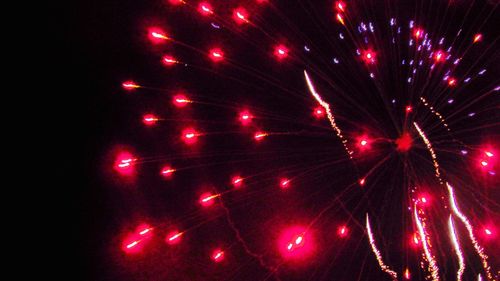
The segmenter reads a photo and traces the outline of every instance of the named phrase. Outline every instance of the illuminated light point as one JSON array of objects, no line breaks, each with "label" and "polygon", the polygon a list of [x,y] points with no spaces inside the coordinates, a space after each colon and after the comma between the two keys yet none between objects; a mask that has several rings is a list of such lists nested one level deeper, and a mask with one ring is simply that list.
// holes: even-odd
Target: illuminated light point
[{"label": "illuminated light point", "polygon": [[233,18],[237,24],[241,24],[248,23],[248,13],[245,8],[241,7],[240,7],[233,9]]},{"label": "illuminated light point", "polygon": [[245,110],[241,112],[240,112],[239,116],[239,120],[241,124],[245,126],[251,123],[253,117],[251,113],[249,111]]},{"label": "illuminated light point", "polygon": [[181,108],[186,106],[188,103],[192,103],[192,101],[188,99],[185,95],[181,94],[180,94],[173,96],[173,104],[177,107]]},{"label": "illuminated light point", "polygon": [[420,244],[420,240],[418,234],[419,233],[414,233],[414,234],[411,239],[411,244],[415,246],[418,246]]},{"label": "illuminated light point", "polygon": [[409,133],[405,132],[396,140],[396,142],[397,150],[401,152],[405,152],[409,150],[411,147],[413,142],[412,138]]},{"label": "illuminated light point", "polygon": [[163,177],[168,179],[172,177],[173,174],[176,170],[171,167],[172,166],[167,165],[162,168],[160,173]]},{"label": "illuminated light point", "polygon": [[242,181],[244,181],[242,177],[238,176],[234,176],[231,181],[232,185],[237,188],[242,186],[244,182]]},{"label": "illuminated light point", "polygon": [[343,238],[347,236],[348,235],[348,231],[349,231],[347,227],[344,225],[343,225],[339,227],[337,232],[339,237]]},{"label": "illuminated light point", "polygon": [[337,21],[338,21],[343,25],[345,25],[344,20],[341,14],[342,13],[337,13],[336,16]]},{"label": "illuminated light point", "polygon": [[224,259],[224,251],[220,250],[221,249],[217,249],[213,251],[211,257],[212,260],[217,263],[223,261]]},{"label": "illuminated light point", "polygon": [[148,31],[148,37],[151,42],[155,44],[163,43],[164,42],[170,39],[162,29],[157,27],[150,27]]},{"label": "illuminated light point", "polygon": [[211,4],[207,2],[200,2],[198,6],[198,9],[201,14],[207,16],[213,14],[213,10]]},{"label": "illuminated light point", "polygon": [[282,256],[287,259],[302,259],[307,257],[312,252],[313,248],[311,236],[305,227],[299,226],[295,226],[285,229],[280,235],[278,241],[278,248]]},{"label": "illuminated light point", "polygon": [[376,53],[369,49],[363,52],[363,60],[368,64],[374,64],[375,62]]},{"label": "illuminated light point", "polygon": [[488,157],[492,157],[495,155],[491,152],[487,151],[485,153]]},{"label": "illuminated light point", "polygon": [[282,60],[286,58],[287,57],[289,52],[288,48],[284,45],[280,44],[281,45],[277,45],[274,50],[274,55],[278,60]]},{"label": "illuminated light point", "polygon": [[159,119],[153,114],[145,114],[143,117],[143,123],[147,126],[151,126],[156,124]]},{"label": "illuminated light point", "polygon": [[341,12],[345,12],[346,4],[342,1],[336,1],[334,5],[334,7],[337,11]]},{"label": "illuminated light point", "polygon": [[493,234],[491,230],[487,228],[485,228],[484,231],[486,235],[491,236]]},{"label": "illuminated light point", "polygon": [[166,56],[163,56],[162,60],[163,64],[167,66],[171,66],[177,63],[179,63],[175,58],[169,55],[164,55]]},{"label": "illuminated light point", "polygon": [[424,33],[423,29],[417,28],[416,28],[413,33],[414,37],[417,39],[419,39],[423,37]]},{"label": "illuminated light point", "polygon": [[224,55],[223,51],[219,48],[214,48],[209,51],[209,55],[210,59],[214,62],[219,62],[224,60]]},{"label": "illuminated light point", "polygon": [[126,90],[129,90],[130,91],[141,87],[138,85],[133,81],[126,81],[122,83],[122,87]]},{"label": "illuminated light point", "polygon": [[437,51],[434,55],[434,59],[436,63],[444,61],[445,57],[445,53],[442,51]]},{"label": "illuminated light point", "polygon": [[405,107],[405,110],[407,114],[413,111],[413,107],[409,105]]},{"label": "illuminated light point", "polygon": [[481,164],[484,168],[485,167],[488,165],[488,162],[483,160],[482,162],[481,160]]},{"label": "illuminated light point", "polygon": [[474,35],[473,42],[474,43],[476,43],[482,40],[482,34],[481,34],[477,33],[479,34]]},{"label": "illuminated light point", "polygon": [[363,178],[359,180],[359,182],[360,186],[364,186],[365,184],[365,180],[366,182],[365,178]]},{"label": "illuminated light point", "polygon": [[405,279],[409,280],[411,277],[410,272],[408,268],[406,268],[404,272],[404,275]]},{"label": "illuminated light point", "polygon": [[456,86],[456,82],[457,82],[455,78],[449,78],[448,80],[448,84],[451,88],[452,87]]},{"label": "illuminated light point", "polygon": [[193,144],[197,142],[197,139],[200,135],[195,129],[191,128],[187,128],[182,131],[182,140],[187,144]]},{"label": "illuminated light point", "polygon": [[135,169],[134,168],[134,164],[137,160],[131,153],[124,151],[125,152],[120,152],[115,159],[114,166],[115,171],[116,171],[122,175],[126,175],[125,176],[133,174]]},{"label": "illuminated light point", "polygon": [[173,5],[176,5],[185,4],[186,2],[182,0],[168,0],[169,3]]},{"label": "illuminated light point", "polygon": [[205,193],[200,196],[199,204],[200,203],[203,207],[207,207],[213,205],[215,202],[214,198],[215,199],[218,197],[220,197],[220,194],[215,194],[215,195],[211,193]]},{"label": "illuminated light point", "polygon": [[175,231],[171,231],[165,238],[165,242],[169,245],[174,245],[179,243],[183,234],[183,232],[178,232],[176,229]]},{"label": "illuminated light point", "polygon": [[325,115],[325,111],[323,107],[321,106],[319,106],[315,108],[313,112],[314,116],[318,119],[323,118]]},{"label": "illuminated light point", "polygon": [[254,138],[256,141],[260,141],[263,140],[267,135],[268,137],[268,134],[264,132],[257,132],[254,134]]},{"label": "illuminated light point", "polygon": [[285,178],[281,178],[280,181],[280,188],[283,189],[287,189],[290,185],[290,181],[292,180]]}]

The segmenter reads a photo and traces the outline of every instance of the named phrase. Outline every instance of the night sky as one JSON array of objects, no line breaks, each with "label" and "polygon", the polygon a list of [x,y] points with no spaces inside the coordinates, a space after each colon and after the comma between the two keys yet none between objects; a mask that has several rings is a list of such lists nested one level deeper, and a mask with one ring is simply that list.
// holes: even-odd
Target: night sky
[{"label": "night sky", "polygon": [[[72,66],[65,75],[65,114],[76,117],[71,125],[75,139],[83,140],[83,149],[62,138],[60,169],[72,178],[70,208],[78,212],[71,224],[72,240],[78,251],[77,267],[69,280],[391,280],[378,264],[366,235],[365,216],[369,213],[374,236],[386,264],[403,280],[404,269],[409,268],[412,280],[426,280],[427,268],[421,266],[421,249],[410,244],[416,229],[410,206],[424,193],[430,200],[425,213],[442,280],[455,280],[458,264],[448,233],[447,223],[450,212],[446,187],[438,182],[430,154],[411,122],[419,123],[433,144],[443,177],[455,187],[459,204],[481,234],[489,226],[495,237],[477,236],[488,254],[492,272],[500,270],[500,203],[499,164],[491,157],[487,171],[478,166],[486,150],[500,154],[500,100],[494,88],[500,86],[499,13],[496,1],[390,1],[346,1],[349,24],[345,27],[335,20],[334,1],[276,1],[256,5],[254,0],[212,1],[218,15],[201,16],[195,7],[169,5],[168,1],[108,1],[77,2],[70,7],[65,27],[68,52],[63,59]],[[312,253],[288,261],[278,250],[282,230],[295,225],[307,226]],[[319,105],[309,92],[302,71],[308,70],[317,90],[332,107],[337,124],[355,152],[351,160],[325,116],[319,120],[311,113]],[[449,50],[453,58],[429,70],[434,58],[419,54],[408,42],[412,37],[409,20],[427,32],[436,49]],[[484,271],[460,219],[455,219],[467,266],[463,280],[471,280]],[[151,226],[153,234],[139,254],[127,254],[122,248],[123,240],[143,222]],[[138,158],[134,176],[123,176],[113,168],[118,152],[129,151]],[[148,27],[163,27],[176,41],[153,45],[148,39]],[[230,10],[240,5],[249,9],[252,24],[234,25]],[[187,125],[204,132],[195,145],[184,145],[180,133]],[[172,96],[182,88],[195,102],[182,109],[171,104]],[[178,246],[165,245],[164,237],[171,229],[186,230]],[[222,194],[210,208],[199,206],[200,195],[207,191]],[[226,61],[213,63],[206,53],[212,46],[223,46]],[[395,140],[407,131],[414,141],[409,151],[398,150]],[[278,42],[289,47],[289,57],[278,62],[271,50]],[[158,174],[162,165],[169,163],[180,169],[167,181]],[[451,131],[419,100],[423,96],[445,117]],[[238,113],[245,108],[256,116],[248,127],[238,123]],[[152,127],[143,125],[142,114],[153,112],[163,119]],[[167,68],[161,62],[162,54],[174,54],[182,63]],[[224,249],[224,261],[215,264],[209,257],[215,247]],[[231,186],[231,176],[238,174],[245,178],[244,186],[238,191]],[[130,79],[146,87],[127,92],[121,84]],[[375,32],[358,33],[359,23],[375,25]],[[373,64],[362,59],[368,49],[377,55]],[[270,132],[262,142],[253,140],[255,131]],[[280,178],[291,179],[289,189],[279,189]],[[484,39],[478,44],[471,44],[473,36],[480,32]],[[450,87],[444,76],[456,77],[458,85]],[[414,77],[411,73],[419,59],[425,61]],[[75,153],[82,161],[75,165],[67,164]],[[339,225],[349,229],[345,238],[338,234]],[[368,150],[358,145],[362,138],[370,142]],[[398,20],[395,27],[388,26],[392,16]],[[453,65],[453,59],[461,57],[459,65]],[[437,44],[444,37],[443,47]]]}]

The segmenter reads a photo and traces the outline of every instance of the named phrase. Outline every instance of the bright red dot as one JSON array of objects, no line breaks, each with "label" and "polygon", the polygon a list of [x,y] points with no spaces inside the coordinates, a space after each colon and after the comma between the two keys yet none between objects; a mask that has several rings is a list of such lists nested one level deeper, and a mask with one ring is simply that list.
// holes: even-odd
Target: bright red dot
[{"label": "bright red dot", "polygon": [[478,34],[480,33],[474,35],[473,43],[476,43],[482,40],[482,34]]},{"label": "bright red dot", "polygon": [[486,228],[485,227],[484,231],[486,235],[492,235],[492,231],[490,229]]},{"label": "bright red dot", "polygon": [[260,141],[264,139],[267,135],[268,137],[268,134],[264,132],[258,131],[260,132],[256,132],[254,135],[254,139],[257,141]]},{"label": "bright red dot", "polygon": [[424,36],[424,32],[423,29],[419,28],[415,28],[413,34],[414,36],[417,40],[423,37]]},{"label": "bright red dot", "polygon": [[420,238],[418,234],[419,233],[415,233],[411,236],[410,243],[411,245],[415,247],[418,247],[420,244]]},{"label": "bright red dot", "polygon": [[406,268],[404,272],[404,275],[405,279],[409,280],[411,277],[410,272],[408,268]]},{"label": "bright red dot", "polygon": [[342,1],[336,1],[334,5],[335,10],[339,11],[340,12],[345,12],[346,4]]},{"label": "bright red dot", "polygon": [[184,107],[188,104],[192,102],[192,101],[187,98],[184,94],[178,94],[173,97],[172,101],[175,106],[180,108]]},{"label": "bright red dot", "polygon": [[136,233],[141,237],[144,239],[144,238],[148,238],[152,237],[153,228],[149,225],[147,224],[142,223],[144,224],[140,224],[136,229]]},{"label": "bright red dot", "polygon": [[179,62],[174,58],[175,57],[168,55],[164,55],[166,56],[163,56],[162,60],[163,64],[167,66],[171,66]]},{"label": "bright red dot", "polygon": [[179,243],[183,234],[183,233],[176,230],[175,230],[168,233],[165,238],[165,242],[169,245],[174,245]]},{"label": "bright red dot", "polygon": [[442,51],[437,51],[434,55],[434,59],[436,63],[444,61],[445,59],[446,54]]},{"label": "bright red dot", "polygon": [[152,238],[152,234],[153,228],[146,224],[140,224],[133,233],[129,233],[122,242],[122,249],[125,253],[130,254],[136,254],[141,252],[146,242]]},{"label": "bright red dot", "polygon": [[376,53],[370,49],[366,50],[365,50],[362,55],[364,61],[368,64],[374,64],[376,60]]},{"label": "bright red dot", "polygon": [[287,47],[285,45],[281,44],[275,46],[274,52],[274,56],[279,60],[281,60],[285,59],[288,55],[289,51]]},{"label": "bright red dot", "polygon": [[244,110],[240,112],[239,116],[239,120],[242,125],[247,125],[251,123],[253,117],[251,113],[247,110]]},{"label": "bright red dot", "polygon": [[244,181],[244,179],[242,177],[238,176],[234,176],[233,178],[232,176],[231,182],[233,186],[237,188],[237,187],[241,187],[243,185]]},{"label": "bright red dot", "polygon": [[176,170],[169,165],[164,165],[166,166],[163,166],[160,173],[162,177],[166,178],[167,179],[171,178],[173,174]]},{"label": "bright red dot", "polygon": [[413,141],[409,133],[405,132],[397,139],[396,140],[397,150],[401,152],[405,152],[409,150],[411,148]]},{"label": "bright red dot", "polygon": [[213,14],[213,9],[210,3],[203,1],[204,2],[200,2],[198,6],[198,10],[201,14],[206,16],[209,15]]},{"label": "bright red dot", "polygon": [[405,107],[406,114],[407,113],[409,113],[413,111],[413,107],[409,105]]},{"label": "bright red dot", "polygon": [[197,139],[200,135],[195,129],[191,128],[187,128],[182,131],[182,140],[187,144],[193,144],[197,142]]},{"label": "bright red dot", "polygon": [[204,207],[212,206],[215,202],[215,199],[221,195],[219,194],[215,194],[215,195],[209,192],[205,193],[204,193],[200,196],[199,203]]},{"label": "bright red dot", "polygon": [[224,52],[219,48],[213,48],[209,51],[209,55],[210,59],[214,62],[219,62],[224,60]]},{"label": "bright red dot", "polygon": [[317,119],[323,118],[325,115],[325,111],[323,107],[321,106],[319,106],[314,109],[313,114]]},{"label": "bright red dot", "polygon": [[241,24],[248,23],[248,17],[249,15],[245,8],[241,7],[240,7],[233,9],[233,18],[237,24]]},{"label": "bright red dot", "polygon": [[343,225],[341,226],[339,226],[337,232],[339,237],[343,238],[347,236],[349,231],[350,230],[346,227],[348,226]]},{"label": "bright red dot", "polygon": [[282,256],[286,259],[291,259],[296,260],[305,258],[311,254],[313,249],[312,237],[305,227],[299,226],[294,226],[284,230],[279,237],[278,242],[278,248]]},{"label": "bright red dot", "polygon": [[134,155],[133,156],[130,152],[124,151],[119,153],[118,154],[115,159],[114,166],[115,171],[116,171],[122,175],[129,176],[127,175],[131,175],[134,173],[135,169],[134,165],[137,160]]},{"label": "bright red dot", "polygon": [[362,186],[364,186],[366,180],[364,179],[366,178],[363,178],[359,180],[359,184]]},{"label": "bright red dot", "polygon": [[448,80],[448,85],[451,87],[457,86],[456,85],[457,82],[455,78],[451,78],[451,76]]},{"label": "bright red dot", "polygon": [[173,5],[176,5],[185,4],[185,1],[183,0],[168,0],[169,3]]},{"label": "bright red dot", "polygon": [[481,160],[481,165],[484,167],[488,166],[488,162],[483,160],[482,162]]},{"label": "bright red dot", "polygon": [[143,117],[143,123],[147,126],[151,126],[156,124],[159,119],[153,114],[145,114]]},{"label": "bright red dot", "polygon": [[126,90],[129,90],[130,91],[141,87],[133,81],[129,80],[130,81],[126,81],[122,83],[122,87]]},{"label": "bright red dot", "polygon": [[281,178],[280,181],[280,188],[282,189],[286,189],[290,187],[290,184],[291,180],[287,178]]},{"label": "bright red dot", "polygon": [[148,30],[148,37],[150,41],[154,44],[158,44],[163,43],[171,38],[168,37],[168,36],[161,28],[157,27],[150,27]]},{"label": "bright red dot", "polygon": [[211,259],[215,262],[220,262],[224,260],[224,251],[223,251],[220,249],[216,249],[212,252]]}]

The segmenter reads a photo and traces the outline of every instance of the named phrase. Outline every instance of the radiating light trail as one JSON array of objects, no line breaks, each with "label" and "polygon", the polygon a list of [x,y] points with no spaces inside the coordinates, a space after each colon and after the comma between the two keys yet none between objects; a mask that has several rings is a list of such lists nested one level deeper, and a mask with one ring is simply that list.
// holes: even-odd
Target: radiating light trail
[{"label": "radiating light trail", "polygon": [[464,224],[468,230],[469,236],[476,251],[479,256],[480,256],[484,270],[489,281],[496,281],[491,272],[491,269],[488,263],[488,256],[484,253],[484,249],[480,246],[474,234],[474,230],[468,219],[459,209],[457,205],[454,193],[453,187],[447,183],[446,184],[449,192],[450,204],[452,209],[454,213]]},{"label": "radiating light trail", "polygon": [[342,134],[341,130],[340,129],[337,125],[335,121],[335,119],[330,109],[330,105],[327,102],[323,101],[322,97],[317,93],[312,82],[309,77],[309,76],[305,70],[304,69],[304,73],[307,84],[310,92],[317,101],[325,110],[328,118],[330,122],[331,127],[335,130],[336,134],[340,139],[345,149],[348,154],[350,159],[352,159],[352,157],[353,151],[349,149],[348,144],[347,146],[347,141]]},{"label": "radiating light trail", "polygon": [[418,230],[424,251],[425,257],[428,263],[428,269],[431,273],[431,275],[434,281],[440,280],[439,273],[439,269],[437,265],[436,261],[431,251],[432,247],[425,228],[425,225],[420,218],[417,211],[417,203],[414,206],[414,215],[415,221],[417,225]]},{"label": "radiating light trail", "polygon": [[435,170],[435,174],[441,184],[445,184],[441,177],[440,171],[439,164],[437,160],[436,154],[430,142],[424,132],[418,125],[415,121],[413,123],[419,134],[423,140],[426,145],[427,148],[431,155],[432,160]]},{"label": "radiating light trail", "polygon": [[449,229],[450,234],[452,243],[459,262],[459,268],[457,271],[457,281],[461,281],[465,268],[465,262],[463,254],[460,247],[456,232],[451,215],[450,215],[448,223]]},{"label": "radiating light trail", "polygon": [[439,119],[445,128],[449,131],[450,131],[450,128],[449,128],[447,123],[443,116],[437,111],[435,110],[433,106],[430,105],[424,97],[420,97],[420,99],[427,108]]},{"label": "radiating light trail", "polygon": [[380,266],[382,270],[391,276],[393,280],[397,280],[397,273],[389,268],[389,266],[385,265],[382,258],[381,254],[377,247],[372,233],[368,214],[366,214],[366,227],[369,239],[370,244],[373,251]]}]

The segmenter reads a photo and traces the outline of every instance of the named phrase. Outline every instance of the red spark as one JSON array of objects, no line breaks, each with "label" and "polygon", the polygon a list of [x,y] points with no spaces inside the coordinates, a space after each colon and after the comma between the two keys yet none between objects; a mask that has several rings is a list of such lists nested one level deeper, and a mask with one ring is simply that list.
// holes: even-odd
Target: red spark
[{"label": "red spark", "polygon": [[156,124],[156,122],[160,119],[153,114],[145,114],[143,117],[143,123],[147,126],[151,126]]},{"label": "red spark", "polygon": [[129,90],[130,91],[141,87],[133,81],[129,80],[130,81],[126,81],[122,83],[122,87],[126,90]]},{"label": "red spark", "polygon": [[163,56],[162,60],[163,64],[167,66],[171,66],[179,62],[174,58],[175,57],[168,55],[164,55],[166,56]]},{"label": "red spark", "polygon": [[375,62],[376,54],[373,50],[369,49],[364,51],[363,50],[362,57],[366,64],[374,64]]},{"label": "red spark", "polygon": [[189,145],[192,144],[196,143],[197,141],[198,136],[200,136],[200,135],[195,129],[191,128],[187,128],[182,131],[182,139],[184,142],[185,143]]},{"label": "red spark", "polygon": [[173,97],[173,101],[172,99],[174,105],[179,108],[185,107],[187,104],[193,102],[187,98],[184,94],[178,94]]},{"label": "red spark", "polygon": [[168,0],[169,3],[173,5],[176,5],[185,4],[186,2],[182,0]]},{"label": "red spark", "polygon": [[313,114],[317,119],[323,118],[325,116],[325,112],[323,107],[321,106],[319,106],[314,109]]},{"label": "red spark", "polygon": [[130,254],[136,254],[141,252],[143,248],[145,243],[150,240],[152,236],[152,232],[153,228],[146,224],[140,224],[133,233],[129,233],[125,238],[122,243],[122,249],[125,253]]},{"label": "red spark", "polygon": [[253,117],[251,113],[247,110],[244,110],[240,112],[239,116],[239,120],[241,124],[245,126],[251,123]]},{"label": "red spark", "polygon": [[372,141],[370,139],[367,135],[362,135],[364,136],[358,137],[357,144],[358,147],[360,151],[365,151],[370,149]]},{"label": "red spark", "polygon": [[424,36],[424,32],[423,29],[419,28],[416,28],[413,33],[414,36],[417,40],[423,37]]},{"label": "red spark", "polygon": [[168,40],[170,39],[166,33],[161,28],[157,27],[150,27],[148,30],[148,37],[150,41],[154,44],[158,44],[163,43]]},{"label": "red spark", "polygon": [[401,152],[405,152],[409,150],[411,147],[413,142],[412,138],[410,134],[406,132],[405,132],[397,139],[396,140],[397,150]]},{"label": "red spark", "polygon": [[240,187],[242,186],[244,182],[243,183],[243,178],[239,176],[233,176],[231,180],[232,185],[236,188]]},{"label": "red spark", "polygon": [[338,21],[343,25],[345,25],[344,20],[341,14],[339,13],[337,13],[336,16],[337,21]]},{"label": "red spark", "polygon": [[276,46],[275,45],[274,52],[274,56],[280,61],[284,59],[288,56],[289,51],[287,47],[285,45],[281,44],[280,44]]},{"label": "red spark", "polygon": [[263,140],[267,135],[268,137],[268,134],[264,132],[259,131],[254,134],[254,138],[256,141],[260,141]]},{"label": "red spark", "polygon": [[404,272],[404,275],[405,279],[409,280],[411,277],[410,272],[408,268],[406,268]]},{"label": "red spark", "polygon": [[165,242],[169,245],[174,245],[179,243],[183,234],[183,232],[180,232],[176,230],[175,230],[168,233],[165,238]]},{"label": "red spark", "polygon": [[287,178],[281,178],[280,181],[280,188],[282,189],[286,189],[290,186],[290,182],[291,180]]},{"label": "red spark", "polygon": [[209,51],[209,55],[210,59],[214,62],[219,62],[224,60],[224,52],[219,48],[213,48]]},{"label": "red spark", "polygon": [[479,34],[475,34],[473,39],[473,43],[476,43],[482,40],[482,34],[478,33]]},{"label": "red spark", "polygon": [[413,111],[413,107],[410,105],[409,105],[405,107],[405,110],[407,114],[408,114]]},{"label": "red spark", "polygon": [[223,261],[224,259],[224,251],[223,251],[220,249],[215,249],[212,253],[211,258],[213,261],[217,263]]},{"label": "red spark", "polygon": [[167,179],[171,178],[173,174],[176,170],[174,169],[169,165],[164,165],[166,166],[163,166],[160,173],[163,177]]},{"label": "red spark", "polygon": [[438,63],[444,61],[444,60],[446,56],[446,54],[442,51],[437,51],[434,55],[434,59],[436,63]]},{"label": "red spark", "polygon": [[359,180],[359,184],[362,186],[364,186],[366,180],[367,179],[363,178]]},{"label": "red spark", "polygon": [[334,9],[338,11],[339,12],[345,12],[346,4],[342,1],[336,1],[334,5]]},{"label": "red spark", "polygon": [[233,18],[236,23],[240,25],[249,22],[248,19],[248,13],[245,8],[241,7],[240,7],[233,9]]},{"label": "red spark", "polygon": [[210,3],[203,1],[201,2],[200,2],[198,6],[198,10],[202,15],[207,16],[213,14],[213,9]]},{"label": "red spark", "polygon": [[115,171],[122,175],[127,176],[133,175],[135,171],[135,169],[134,165],[137,159],[129,152],[127,151],[121,151],[123,152],[119,152],[115,159],[114,166]]},{"label": "red spark", "polygon": [[348,231],[349,231],[347,227],[344,225],[340,226],[339,225],[337,232],[339,237],[343,238],[347,236],[348,235]]},{"label": "red spark", "polygon": [[414,233],[411,238],[410,241],[412,246],[413,245],[414,247],[418,247],[420,244],[420,239],[418,233]]},{"label": "red spark", "polygon": [[204,193],[200,196],[199,203],[204,207],[212,206],[215,202],[215,199],[221,195],[219,194],[215,194],[215,195],[209,192],[205,192],[207,193]]},{"label": "red spark", "polygon": [[292,260],[296,260],[303,259],[307,257],[312,253],[313,249],[312,237],[305,227],[301,226],[293,226],[284,230],[279,237],[278,242],[278,248],[282,256],[286,259]]},{"label": "red spark", "polygon": [[456,85],[457,82],[455,78],[450,77],[448,80],[448,85],[451,87],[457,86]]}]

